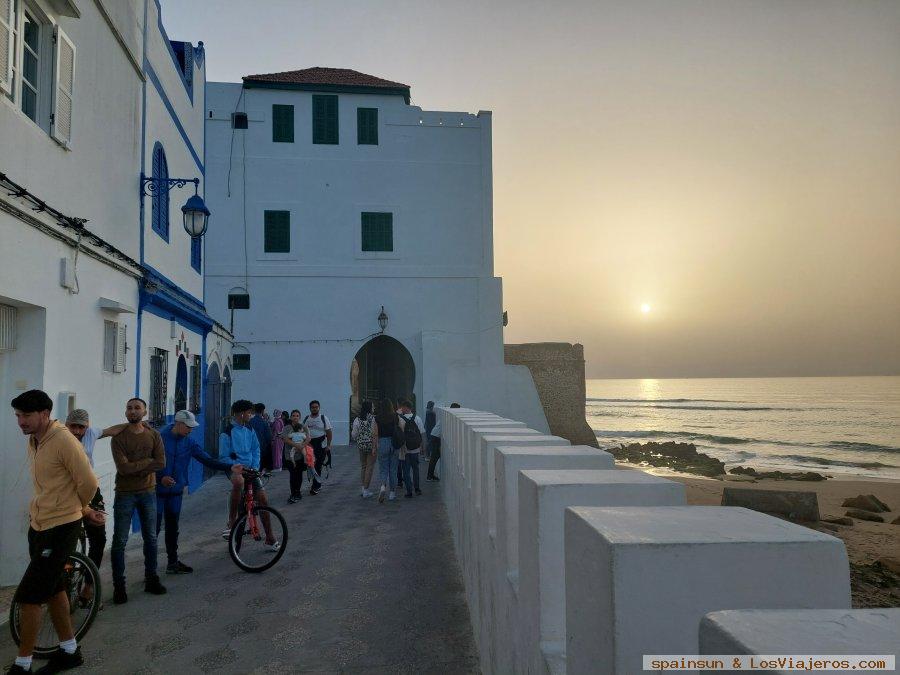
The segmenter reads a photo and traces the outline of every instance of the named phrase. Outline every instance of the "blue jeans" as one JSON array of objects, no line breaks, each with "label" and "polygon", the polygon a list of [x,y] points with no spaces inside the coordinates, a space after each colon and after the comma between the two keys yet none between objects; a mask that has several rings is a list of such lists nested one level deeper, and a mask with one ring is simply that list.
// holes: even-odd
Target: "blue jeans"
[{"label": "blue jeans", "polygon": [[378,452],[379,474],[380,480],[383,485],[388,485],[391,491],[395,490],[397,483],[398,453],[392,446],[391,437],[385,437],[378,440]]},{"label": "blue jeans", "polygon": [[406,453],[403,465],[404,484],[406,489],[406,494],[412,494],[413,490],[420,490],[420,485],[419,452]]},{"label": "blue jeans", "polygon": [[114,503],[114,531],[111,549],[111,560],[114,586],[125,586],[125,547],[127,543],[132,519],[132,513],[137,510],[141,526],[145,571],[145,577],[152,577],[157,575],[157,547],[156,524],[157,510],[155,489],[147,492],[133,493],[116,493]]}]

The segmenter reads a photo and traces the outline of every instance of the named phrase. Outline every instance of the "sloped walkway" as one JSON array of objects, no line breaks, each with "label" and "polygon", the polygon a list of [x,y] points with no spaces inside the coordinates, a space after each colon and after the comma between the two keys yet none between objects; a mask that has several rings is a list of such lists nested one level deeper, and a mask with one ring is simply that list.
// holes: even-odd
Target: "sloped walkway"
[{"label": "sloped walkway", "polygon": [[[95,673],[429,673],[477,673],[478,661],[461,579],[445,510],[436,484],[422,481],[424,496],[383,503],[359,498],[359,464],[354,448],[338,448],[330,480],[318,496],[307,495],[296,505],[287,505],[288,477],[285,471],[274,475],[268,487],[271,503],[282,511],[288,522],[290,538],[285,555],[275,567],[259,575],[241,572],[231,561],[220,533],[224,525],[227,487],[224,477],[216,477],[186,499],[181,521],[180,558],[195,568],[193,575],[161,576],[170,593],[158,597],[143,593],[140,536],[132,536],[128,551],[129,602],[122,606],[112,605],[108,555],[104,562],[106,605],[82,645],[87,665],[74,672]],[[0,642],[3,668],[16,654],[5,625]],[[161,532],[159,562],[164,570],[165,556]]]}]

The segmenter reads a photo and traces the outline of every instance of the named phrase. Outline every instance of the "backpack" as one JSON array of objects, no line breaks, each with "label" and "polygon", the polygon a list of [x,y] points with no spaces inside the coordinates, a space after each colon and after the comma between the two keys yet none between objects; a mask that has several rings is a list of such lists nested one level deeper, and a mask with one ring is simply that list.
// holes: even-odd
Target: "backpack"
[{"label": "backpack", "polygon": [[422,434],[415,420],[415,416],[412,412],[409,418],[402,416],[405,423],[402,432],[404,439],[404,444],[406,447],[407,451],[414,451],[420,449],[422,445]]},{"label": "backpack", "polygon": [[357,427],[356,438],[357,449],[361,452],[366,451],[370,451],[372,448],[373,416],[369,415],[365,420],[359,420]]}]

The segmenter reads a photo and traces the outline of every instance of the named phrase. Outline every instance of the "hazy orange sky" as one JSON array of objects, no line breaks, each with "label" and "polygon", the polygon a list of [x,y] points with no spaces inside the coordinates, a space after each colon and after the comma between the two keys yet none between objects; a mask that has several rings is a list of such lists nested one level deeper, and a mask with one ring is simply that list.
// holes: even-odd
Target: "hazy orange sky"
[{"label": "hazy orange sky", "polygon": [[318,66],[346,67],[411,84],[413,103],[427,109],[476,111],[489,108],[494,114],[494,215],[496,271],[504,280],[508,342],[564,341],[584,343],[589,377],[667,377],[900,373],[900,3],[895,0],[568,0],[554,3],[520,0],[272,1],[219,0],[215,3],[162,0],[163,18],[171,38],[206,42],[209,80],[239,81],[242,75]]}]

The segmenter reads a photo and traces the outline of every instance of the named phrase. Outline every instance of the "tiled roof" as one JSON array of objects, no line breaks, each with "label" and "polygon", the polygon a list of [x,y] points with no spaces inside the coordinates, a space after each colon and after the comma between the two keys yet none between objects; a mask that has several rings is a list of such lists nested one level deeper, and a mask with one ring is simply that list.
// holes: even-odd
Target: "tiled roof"
[{"label": "tiled roof", "polygon": [[243,77],[244,83],[274,83],[288,85],[325,85],[331,87],[357,87],[387,89],[400,89],[409,90],[409,85],[384,79],[349,69],[337,68],[313,67],[305,69],[265,74],[251,75]]}]

